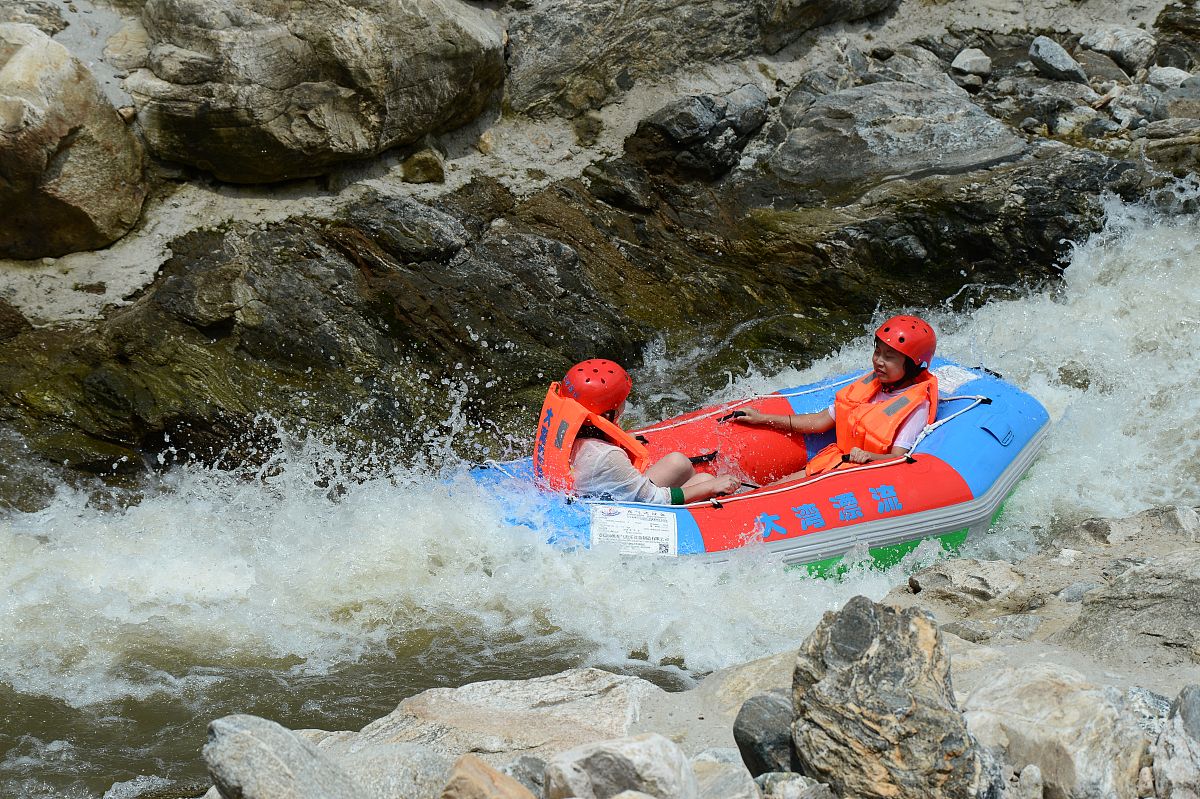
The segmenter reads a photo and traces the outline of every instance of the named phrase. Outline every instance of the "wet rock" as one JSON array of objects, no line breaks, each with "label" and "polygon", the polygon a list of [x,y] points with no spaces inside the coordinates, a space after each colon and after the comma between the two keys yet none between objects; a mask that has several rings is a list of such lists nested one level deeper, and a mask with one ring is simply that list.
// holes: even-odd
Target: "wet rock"
[{"label": "wet rock", "polygon": [[139,109],[139,119],[152,151],[161,158],[191,164],[235,183],[267,182],[322,174],[338,163],[365,157],[465,124],[479,114],[503,79],[503,33],[492,15],[456,1],[441,3],[423,0],[397,6],[374,2],[351,9],[338,0],[272,2],[268,0],[148,0],[142,18],[151,41],[148,68],[134,71],[125,82]]},{"label": "wet rock", "polygon": [[949,659],[933,617],[919,610],[896,610],[856,596],[840,611],[827,613],[799,651],[793,682],[793,739],[804,773],[829,784],[835,794],[868,797],[923,796],[928,795],[973,796],[987,790],[989,779],[979,752],[957,708],[950,684]]},{"label": "wet rock", "polygon": [[967,48],[958,53],[951,64],[951,69],[965,75],[973,75],[985,78],[991,75],[992,69],[992,60],[983,51],[976,48]]},{"label": "wet rock", "polygon": [[1153,783],[1157,796],[1161,799],[1187,799],[1200,795],[1200,685],[1189,685],[1183,689],[1172,705],[1168,719],[1156,742],[1153,769]]},{"label": "wet rock", "polygon": [[360,787],[343,767],[326,757],[313,745],[275,722],[249,715],[231,715],[210,722],[208,729],[208,740],[202,751],[211,778],[223,799],[369,799],[369,795]]},{"label": "wet rock", "polygon": [[1090,81],[1113,81],[1123,84],[1127,84],[1131,81],[1129,75],[1113,60],[1109,56],[1089,50],[1084,49],[1076,53],[1074,57]]},{"label": "wet rock", "polygon": [[1030,59],[1038,70],[1053,80],[1070,81],[1087,84],[1087,76],[1082,68],[1067,52],[1061,45],[1045,36],[1037,36],[1030,45],[1029,54]]},{"label": "wet rock", "polygon": [[1021,587],[1026,580],[1012,565],[1002,561],[979,561],[972,559],[957,558],[938,562],[913,574],[909,580],[910,591],[923,593],[927,598],[946,602],[968,609],[1000,599]]},{"label": "wet rock", "polygon": [[1114,577],[1109,584],[1086,595],[1080,615],[1061,635],[1061,641],[1088,651],[1104,652],[1119,648],[1145,647],[1147,641],[1157,641],[1161,646],[1149,652],[1150,662],[1163,664],[1200,663],[1200,629],[1190,621],[1190,609],[1200,603],[1200,554],[1195,547],[1185,547],[1156,561],[1133,567]]},{"label": "wet rock", "polygon": [[[440,795],[440,799],[535,799],[535,794],[517,780],[493,768],[476,756],[468,754],[461,757],[454,763],[448,780]],[[430,792],[421,796],[432,796]]]},{"label": "wet rock", "polygon": [[1163,66],[1170,66],[1192,72],[1200,67],[1200,12],[1192,2],[1183,3],[1170,3],[1163,7],[1154,25],[1154,35],[1157,41],[1156,52],[1151,62]]},{"label": "wet rock", "polygon": [[763,773],[797,771],[799,766],[791,740],[792,706],[790,698],[782,691],[757,695],[747,700],[738,712],[733,728],[733,734],[743,761],[750,774],[755,777]]},{"label": "wet rock", "polygon": [[924,175],[963,172],[1014,159],[1025,151],[1025,143],[961,94],[933,93],[917,85],[888,82],[852,88],[815,100],[768,161],[773,173],[786,182],[813,186],[830,193],[854,185],[859,189],[887,177],[918,177]]},{"label": "wet rock", "polygon": [[761,799],[758,788],[753,778],[742,763],[737,750],[732,750],[733,762],[703,753],[692,759],[691,764],[696,780],[699,799]]},{"label": "wet rock", "polygon": [[677,176],[681,179],[697,178],[711,180],[723,175],[739,162],[742,150],[750,136],[762,126],[767,116],[767,97],[757,86],[747,85],[722,97],[703,95],[684,98],[667,106],[640,123],[636,132],[625,142],[626,154],[653,173]]},{"label": "wet rock", "polygon": [[0,256],[27,259],[105,247],[121,237],[138,221],[145,193],[142,148],[103,93],[89,69],[59,44],[30,25],[0,23],[0,205],[6,210],[0,218]]},{"label": "wet rock", "polygon": [[50,0],[24,0],[18,3],[0,5],[0,25],[7,23],[32,25],[48,36],[53,36],[68,28],[68,23],[63,19],[59,4]]},{"label": "wet rock", "polygon": [[446,261],[466,247],[470,239],[462,223],[454,216],[403,195],[377,194],[350,209],[347,216],[349,222],[368,236],[387,252],[403,263],[419,262],[429,260]]},{"label": "wet rock", "polygon": [[10,339],[31,328],[30,324],[18,310],[4,299],[0,297],[0,341]]},{"label": "wet rock", "polygon": [[548,762],[545,777],[546,799],[564,799],[571,796],[580,799],[604,799],[625,790],[635,790],[654,796],[675,799],[697,799],[699,794],[695,776],[681,748],[660,734],[651,733],[627,738],[583,745],[555,756]]},{"label": "wet rock", "polygon": [[500,771],[518,781],[537,797],[544,796],[544,777],[546,762],[540,758],[525,755],[501,767]]},{"label": "wet rock", "polygon": [[1014,768],[1023,769],[1030,764],[1038,766],[1047,795],[1076,797],[1080,799],[1135,799],[1137,778],[1149,741],[1132,716],[1118,691],[1097,686],[1069,668],[1048,664],[1040,664],[1001,671],[975,689],[964,703],[963,714],[971,732],[981,745],[997,751]]},{"label": "wet rock", "polygon": [[829,785],[797,773],[785,772],[774,772],[760,775],[755,780],[764,799],[836,799]]},{"label": "wet rock", "polygon": [[1127,73],[1132,74],[1148,65],[1155,52],[1157,44],[1153,36],[1144,30],[1127,27],[1113,27],[1083,35],[1080,41],[1081,47],[1112,57]]},{"label": "wet rock", "polygon": [[1156,66],[1149,69],[1146,82],[1154,87],[1164,91],[1178,87],[1185,81],[1192,77],[1191,73],[1174,67],[1160,67]]}]

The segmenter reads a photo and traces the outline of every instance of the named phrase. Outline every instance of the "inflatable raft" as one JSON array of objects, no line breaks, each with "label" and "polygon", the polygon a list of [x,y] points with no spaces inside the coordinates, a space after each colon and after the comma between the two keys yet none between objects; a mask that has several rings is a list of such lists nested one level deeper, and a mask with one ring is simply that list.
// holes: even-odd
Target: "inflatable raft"
[{"label": "inflatable raft", "polygon": [[[847,464],[832,473],[771,486],[765,484],[801,469],[810,457],[832,441],[833,433],[797,436],[730,422],[730,414],[748,405],[767,413],[806,413],[829,407],[838,389],[863,375],[859,371],[817,383],[712,406],[636,430],[653,459],[675,450],[691,456],[700,471],[736,473],[748,489],[733,495],[676,506],[580,499],[539,492],[543,506],[535,511],[539,523],[531,524],[528,496],[512,505],[511,519],[550,532],[548,538],[557,544],[612,545],[629,554],[723,559],[743,545],[763,546],[790,564],[805,565],[817,573],[835,567],[847,550],[865,546],[878,566],[892,565],[926,539],[937,539],[948,549],[957,549],[970,535],[987,531],[1005,500],[1033,460],[1048,427],[1049,415],[1036,399],[987,370],[935,359],[931,370],[938,376],[940,395],[937,413],[905,459],[861,465]],[[500,498],[515,496],[502,483],[533,484],[530,458],[479,469],[475,479],[494,485]]]}]

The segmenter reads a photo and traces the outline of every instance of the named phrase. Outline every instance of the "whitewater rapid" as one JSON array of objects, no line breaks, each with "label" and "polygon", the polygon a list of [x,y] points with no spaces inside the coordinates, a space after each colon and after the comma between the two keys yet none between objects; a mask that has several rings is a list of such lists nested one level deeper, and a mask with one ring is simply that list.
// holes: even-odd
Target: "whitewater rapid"
[{"label": "whitewater rapid", "polygon": [[[187,466],[157,477],[129,507],[96,502],[95,492],[62,487],[45,510],[0,516],[0,702],[28,709],[6,713],[0,731],[0,794],[132,797],[162,780],[202,776],[197,753],[207,719],[244,708],[291,726],[361,726],[415,690],[494,676],[530,677],[552,669],[594,664],[648,674],[668,684],[685,685],[698,674],[796,646],[824,614],[858,593],[880,599],[902,574],[857,571],[841,582],[812,580],[751,549],[716,567],[684,560],[625,560],[606,552],[563,552],[541,542],[552,531],[509,525],[495,500],[453,469],[359,471],[340,454],[313,438],[291,439],[254,480],[241,473]],[[1014,557],[1035,549],[1055,527],[1093,516],[1122,516],[1159,504],[1200,504],[1200,220],[1113,202],[1105,231],[1074,247],[1060,282],[1047,289],[1016,291],[970,310],[880,308],[878,317],[909,310],[926,314],[940,334],[939,353],[961,363],[986,365],[1035,395],[1049,410],[1053,424],[1042,454],[1015,492],[997,529],[967,547],[981,557]],[[869,326],[850,345],[805,369],[731,376],[728,385],[710,396],[688,396],[679,408],[761,393],[866,366],[871,344]],[[693,354],[657,350],[633,379],[645,390],[682,374]]]}]

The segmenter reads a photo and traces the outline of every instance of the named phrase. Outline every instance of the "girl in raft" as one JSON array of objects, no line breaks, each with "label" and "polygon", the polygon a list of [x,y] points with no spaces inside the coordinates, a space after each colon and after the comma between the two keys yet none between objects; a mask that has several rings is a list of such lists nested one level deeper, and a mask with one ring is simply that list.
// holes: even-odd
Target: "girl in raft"
[{"label": "girl in raft", "polygon": [[784,415],[764,414],[749,407],[733,418],[737,423],[764,426],[791,433],[821,433],[836,428],[836,441],[816,454],[803,470],[782,478],[777,483],[832,471],[846,464],[862,464],[903,458],[913,446],[926,425],[934,421],[937,408],[937,378],[927,370],[936,349],[936,335],[928,323],[916,316],[895,316],[884,322],[875,332],[875,346],[871,361],[872,371],[838,391],[833,406],[813,413]]},{"label": "girl in raft", "polygon": [[688,457],[675,451],[651,463],[646,449],[634,436],[617,425],[632,387],[631,378],[620,365],[605,359],[589,359],[570,368],[562,381],[551,384],[540,415],[533,460],[536,480],[545,487],[588,497],[658,504],[682,504],[733,492],[741,485],[737,478],[727,475],[713,476],[696,472]]}]

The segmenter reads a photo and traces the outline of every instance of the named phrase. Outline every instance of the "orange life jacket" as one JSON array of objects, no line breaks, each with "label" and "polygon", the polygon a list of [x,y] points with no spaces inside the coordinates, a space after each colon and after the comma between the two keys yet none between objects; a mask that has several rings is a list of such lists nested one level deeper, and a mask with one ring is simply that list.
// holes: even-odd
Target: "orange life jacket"
[{"label": "orange life jacket", "polygon": [[808,463],[805,473],[812,475],[830,471],[841,465],[843,456],[857,447],[872,453],[884,454],[890,452],[899,429],[918,405],[925,400],[929,403],[927,425],[936,419],[938,395],[937,377],[925,370],[917,378],[913,385],[885,402],[871,402],[883,388],[875,373],[870,373],[838,391],[835,397],[836,441],[816,454]]},{"label": "orange life jacket", "polygon": [[581,428],[586,425],[592,425],[604,433],[608,440],[626,452],[635,468],[642,473],[649,465],[648,451],[634,436],[603,416],[591,412],[575,400],[559,392],[560,383],[554,382],[549,388],[541,410],[534,448],[533,461],[535,480],[540,485],[551,490],[570,492],[575,488],[570,459],[572,447]]}]

